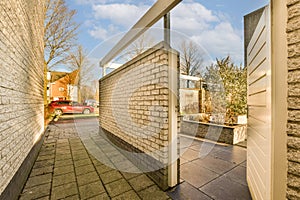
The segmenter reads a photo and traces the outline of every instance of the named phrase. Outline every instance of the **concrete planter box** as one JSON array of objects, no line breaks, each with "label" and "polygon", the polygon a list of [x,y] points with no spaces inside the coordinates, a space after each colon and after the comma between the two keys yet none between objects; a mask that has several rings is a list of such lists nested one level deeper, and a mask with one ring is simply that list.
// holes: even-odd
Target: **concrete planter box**
[{"label": "concrete planter box", "polygon": [[210,123],[200,122],[194,121],[182,120],[180,130],[181,134],[183,134],[196,137],[208,139],[213,141],[222,142],[228,144],[235,144],[245,140],[246,138],[247,125],[239,125],[229,126]]}]

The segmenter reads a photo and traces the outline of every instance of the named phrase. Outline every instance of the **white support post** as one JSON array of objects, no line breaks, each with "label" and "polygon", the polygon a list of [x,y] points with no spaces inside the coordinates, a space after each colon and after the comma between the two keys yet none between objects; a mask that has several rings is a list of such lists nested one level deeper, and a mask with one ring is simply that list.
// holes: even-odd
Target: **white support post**
[{"label": "white support post", "polygon": [[178,183],[178,154],[179,156],[177,141],[178,143],[178,121],[177,123],[178,112],[177,108],[178,108],[178,69],[177,70],[178,60],[177,53],[171,50],[170,49],[168,58],[169,60],[169,112],[168,116],[169,122],[169,156],[168,177],[168,181],[169,187],[173,187],[177,185]]},{"label": "white support post", "polygon": [[170,12],[168,12],[164,17],[164,41],[169,45],[170,45],[170,41],[171,43],[170,38]]}]

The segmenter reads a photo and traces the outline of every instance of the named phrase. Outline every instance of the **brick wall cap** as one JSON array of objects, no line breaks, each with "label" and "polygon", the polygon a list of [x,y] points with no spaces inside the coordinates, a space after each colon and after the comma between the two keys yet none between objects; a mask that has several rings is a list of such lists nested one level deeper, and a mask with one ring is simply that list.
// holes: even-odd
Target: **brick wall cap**
[{"label": "brick wall cap", "polygon": [[120,67],[116,69],[112,72],[106,75],[99,80],[100,82],[125,69],[133,64],[138,61],[141,60],[154,52],[160,50],[165,50],[175,54],[179,55],[179,52],[174,49],[171,48],[166,42],[162,41],[155,45],[153,47],[138,55],[126,63],[124,64]]}]

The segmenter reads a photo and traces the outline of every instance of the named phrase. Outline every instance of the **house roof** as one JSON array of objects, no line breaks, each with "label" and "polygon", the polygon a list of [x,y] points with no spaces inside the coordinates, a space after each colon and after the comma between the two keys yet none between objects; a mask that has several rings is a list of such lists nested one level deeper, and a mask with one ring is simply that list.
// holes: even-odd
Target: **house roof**
[{"label": "house roof", "polygon": [[50,82],[52,83],[58,81],[64,82],[68,84],[75,85],[75,84],[78,80],[78,78],[77,78],[79,70],[74,70],[74,71],[69,73],[65,72],[51,72],[51,78]]},{"label": "house roof", "polygon": [[51,77],[50,82],[52,83],[67,75],[69,73],[65,72],[61,72],[53,71],[51,73],[50,71]]}]

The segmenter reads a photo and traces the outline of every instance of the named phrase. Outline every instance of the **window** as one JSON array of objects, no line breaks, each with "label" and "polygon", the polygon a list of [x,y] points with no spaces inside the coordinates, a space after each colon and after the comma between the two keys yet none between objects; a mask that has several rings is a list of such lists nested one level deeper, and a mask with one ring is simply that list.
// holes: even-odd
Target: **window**
[{"label": "window", "polygon": [[66,101],[59,101],[61,102],[57,102],[57,104],[62,105],[69,105],[70,102]]}]

